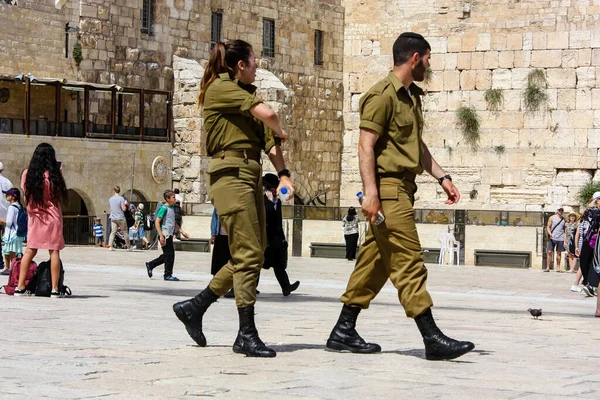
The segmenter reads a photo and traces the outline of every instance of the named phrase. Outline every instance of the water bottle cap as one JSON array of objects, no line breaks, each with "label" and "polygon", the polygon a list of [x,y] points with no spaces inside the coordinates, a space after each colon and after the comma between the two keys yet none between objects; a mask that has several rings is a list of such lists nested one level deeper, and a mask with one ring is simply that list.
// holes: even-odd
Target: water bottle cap
[{"label": "water bottle cap", "polygon": [[363,193],[364,192],[360,191],[356,193],[357,197],[359,197],[363,195]]},{"label": "water bottle cap", "polygon": [[288,193],[288,189],[284,187],[283,188],[282,187],[280,191],[282,194],[286,194]]}]

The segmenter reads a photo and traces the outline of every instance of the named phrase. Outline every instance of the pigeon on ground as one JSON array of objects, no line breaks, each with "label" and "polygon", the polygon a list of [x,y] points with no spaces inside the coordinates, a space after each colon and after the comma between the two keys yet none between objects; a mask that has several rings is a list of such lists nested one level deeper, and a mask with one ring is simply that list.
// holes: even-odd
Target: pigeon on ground
[{"label": "pigeon on ground", "polygon": [[535,318],[533,319],[538,319],[538,317],[542,315],[542,309],[532,309],[530,307],[527,311]]}]

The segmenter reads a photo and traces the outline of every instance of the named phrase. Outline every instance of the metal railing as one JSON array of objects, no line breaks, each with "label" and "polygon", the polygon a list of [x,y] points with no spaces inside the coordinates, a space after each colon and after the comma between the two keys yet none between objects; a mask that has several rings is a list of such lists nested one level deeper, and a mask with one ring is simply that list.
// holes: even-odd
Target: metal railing
[{"label": "metal railing", "polygon": [[63,216],[63,234],[66,244],[79,245],[94,245],[94,237],[92,228],[94,224],[94,216]]}]

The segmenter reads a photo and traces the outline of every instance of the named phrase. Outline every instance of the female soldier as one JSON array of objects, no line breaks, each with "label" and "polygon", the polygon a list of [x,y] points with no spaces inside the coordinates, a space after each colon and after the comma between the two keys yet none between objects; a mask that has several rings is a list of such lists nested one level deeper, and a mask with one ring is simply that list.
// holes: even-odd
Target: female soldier
[{"label": "female soldier", "polygon": [[207,134],[207,152],[212,158],[208,171],[210,178],[210,196],[223,226],[227,232],[231,259],[213,278],[206,289],[191,299],[174,304],[173,308],[176,315],[184,324],[188,333],[199,346],[206,347],[206,340],[202,330],[202,318],[208,307],[233,286],[239,315],[240,328],[233,347],[234,352],[256,357],[275,357],[276,353],[265,345],[259,337],[254,321],[256,278],[263,264],[266,243],[265,212],[262,189],[261,149],[268,155],[280,178],[280,187],[288,187],[293,197],[294,187],[284,163],[279,143],[287,139],[287,134],[282,128],[276,113],[255,95],[256,87],[252,85],[256,76],[256,61],[251,45],[241,40],[236,40],[226,43],[217,43],[213,49],[200,86],[199,104],[203,109],[205,130]]}]

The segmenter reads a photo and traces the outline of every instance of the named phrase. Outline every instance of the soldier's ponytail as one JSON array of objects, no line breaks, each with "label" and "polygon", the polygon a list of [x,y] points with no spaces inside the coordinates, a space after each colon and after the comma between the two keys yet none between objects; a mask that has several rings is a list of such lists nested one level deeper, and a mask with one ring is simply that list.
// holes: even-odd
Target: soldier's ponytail
[{"label": "soldier's ponytail", "polygon": [[198,99],[199,106],[202,107],[204,103],[205,95],[207,89],[221,73],[228,72],[231,78],[235,76],[237,69],[237,65],[239,61],[248,62],[253,50],[250,44],[241,40],[234,40],[226,43],[217,42],[211,52],[209,60],[200,84],[200,91]]}]

